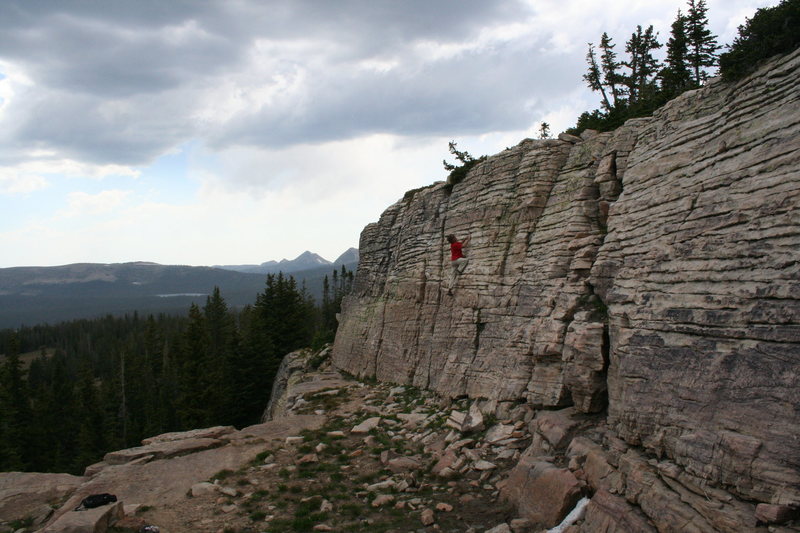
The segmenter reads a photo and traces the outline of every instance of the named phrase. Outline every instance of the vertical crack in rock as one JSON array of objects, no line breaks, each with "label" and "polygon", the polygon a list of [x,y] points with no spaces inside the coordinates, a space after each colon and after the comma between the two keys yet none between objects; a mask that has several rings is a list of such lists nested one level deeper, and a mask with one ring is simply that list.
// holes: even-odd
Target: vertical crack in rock
[{"label": "vertical crack in rock", "polygon": [[474,349],[474,353],[473,362],[477,356],[480,346],[480,338],[481,334],[485,328],[486,324],[481,321],[481,310],[477,308],[476,312],[475,327]]},{"label": "vertical crack in rock", "polygon": [[382,347],[384,342],[384,338],[383,334],[385,329],[386,315],[386,302],[383,302],[381,309],[381,315],[380,319],[377,339],[377,343],[374,350],[374,354],[371,368],[367,370],[365,376],[373,376],[377,375],[379,366],[378,367]]},{"label": "vertical crack in rock", "polygon": [[562,351],[562,357],[565,362],[564,383],[575,406],[580,411],[586,413],[602,412],[608,406],[608,393],[607,374],[610,358],[609,320],[607,307],[590,282],[589,273],[594,266],[607,234],[607,223],[610,206],[619,198],[623,188],[617,174],[617,151],[613,150],[598,160],[591,191],[596,208],[594,225],[596,229],[596,238],[585,238],[572,243],[570,248],[576,250],[573,260],[578,259],[577,266],[583,267],[574,274],[583,282],[583,290],[574,308],[570,309],[565,317],[566,329]]}]

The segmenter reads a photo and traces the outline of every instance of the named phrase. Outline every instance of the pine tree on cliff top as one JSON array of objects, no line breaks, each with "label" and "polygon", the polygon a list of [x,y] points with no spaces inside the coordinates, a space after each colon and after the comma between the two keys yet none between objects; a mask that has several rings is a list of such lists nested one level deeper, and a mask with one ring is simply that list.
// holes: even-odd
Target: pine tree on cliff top
[{"label": "pine tree on cliff top", "polygon": [[666,65],[660,73],[662,88],[669,96],[677,95],[694,86],[688,58],[689,53],[688,42],[686,31],[687,17],[679,10],[676,18],[671,27],[671,36],[666,45]]},{"label": "pine tree on cliff top", "polygon": [[623,80],[619,70],[622,64],[616,59],[617,55],[613,50],[616,45],[612,43],[612,40],[605,31],[602,35],[599,47],[602,52],[601,57],[602,82],[606,86],[610,88],[612,99],[612,106],[617,107],[621,100],[623,92],[620,86]]},{"label": "pine tree on cliff top", "polygon": [[695,84],[699,86],[708,77],[705,69],[715,66],[718,60],[718,51],[720,47],[717,43],[717,36],[712,34],[708,27],[707,8],[705,0],[688,0],[689,11],[686,18],[686,31],[689,54],[689,61],[693,71]]},{"label": "pine tree on cliff top", "polygon": [[653,55],[653,51],[663,46],[657,40],[657,33],[651,25],[645,30],[639,25],[626,44],[626,49],[629,59],[621,64],[629,69],[629,73],[623,77],[627,90],[629,104],[633,104],[652,96],[657,90],[654,78],[659,69],[659,63]]}]

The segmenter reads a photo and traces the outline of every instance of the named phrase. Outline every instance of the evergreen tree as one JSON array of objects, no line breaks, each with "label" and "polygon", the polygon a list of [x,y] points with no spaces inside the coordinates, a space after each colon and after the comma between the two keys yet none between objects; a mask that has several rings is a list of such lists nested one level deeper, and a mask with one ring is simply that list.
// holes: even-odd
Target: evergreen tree
[{"label": "evergreen tree", "polygon": [[639,24],[636,31],[626,43],[626,49],[629,59],[621,64],[628,68],[630,72],[622,78],[626,86],[629,104],[635,104],[653,95],[656,89],[654,78],[659,69],[659,63],[651,53],[662,46],[657,40],[657,33],[655,33],[652,25],[643,31]]},{"label": "evergreen tree", "polygon": [[230,423],[238,427],[258,422],[265,406],[271,390],[273,378],[280,362],[280,356],[277,355],[270,335],[261,312],[252,306],[246,306],[240,314],[239,323],[242,338],[238,356],[233,365],[233,381],[235,385],[233,398],[239,407]]},{"label": "evergreen tree", "polygon": [[179,415],[182,427],[188,428],[205,426],[208,419],[206,409],[210,393],[205,373],[207,367],[206,360],[206,353],[208,345],[207,332],[204,315],[196,304],[192,304],[189,311],[188,324],[182,339],[180,368],[179,401]]},{"label": "evergreen tree", "polygon": [[7,354],[0,369],[0,436],[3,442],[0,446],[0,465],[3,470],[23,470],[32,462],[30,434],[27,427],[31,419],[31,413],[27,388],[22,363],[19,357],[19,340],[14,334],[10,341]]},{"label": "evergreen tree", "polygon": [[539,133],[539,138],[542,139],[548,139],[551,137],[550,126],[547,122],[543,122],[540,124]]},{"label": "evergreen tree", "polygon": [[586,60],[589,66],[588,72],[582,76],[591,90],[600,92],[603,100],[602,104],[604,109],[609,110],[612,108],[611,104],[606,93],[602,75],[596,57],[593,44],[588,42],[588,49],[586,57]]},{"label": "evergreen tree", "polygon": [[68,363],[66,355],[62,352],[56,352],[50,360],[50,367],[49,384],[42,399],[35,405],[34,418],[45,430],[41,437],[41,448],[43,452],[39,458],[39,465],[46,471],[54,471],[69,472],[73,471],[77,447],[77,437],[79,433],[78,420],[78,411],[75,399],[73,380],[68,371]]},{"label": "evergreen tree", "polygon": [[662,89],[669,97],[675,96],[692,87],[693,83],[688,57],[689,52],[686,23],[688,19],[679,10],[676,18],[671,27],[671,36],[667,43],[666,64],[660,74]]},{"label": "evergreen tree", "polygon": [[602,52],[601,57],[602,84],[610,88],[612,96],[612,105],[615,109],[620,103],[621,97],[621,90],[619,85],[622,80],[622,76],[619,72],[621,65],[616,58],[616,53],[612,50],[616,45],[612,44],[612,40],[605,31],[601,37],[600,48]]},{"label": "evergreen tree", "polygon": [[211,423],[221,423],[232,418],[237,405],[232,400],[234,390],[233,375],[234,360],[239,350],[239,343],[234,320],[229,311],[226,303],[222,297],[219,288],[215,287],[203,310],[208,342],[205,365],[203,372],[203,381],[208,394],[206,401],[212,417]]},{"label": "evergreen tree", "polygon": [[100,460],[107,449],[105,436],[104,419],[100,399],[90,368],[86,365],[81,371],[80,380],[77,386],[77,407],[80,413],[79,422],[79,429],[76,446],[77,450],[73,463],[72,470],[81,471],[88,465]]},{"label": "evergreen tree", "polygon": [[708,76],[705,69],[715,66],[718,60],[718,52],[720,48],[717,43],[717,37],[711,33],[708,27],[707,8],[705,0],[688,0],[689,7],[686,19],[686,31],[689,54],[689,60],[694,76],[694,83],[698,86],[702,84]]},{"label": "evergreen tree", "polygon": [[782,0],[778,6],[758,9],[753,17],[738,28],[739,34],[726,52],[719,57],[720,71],[724,79],[729,80],[739,79],[755,70],[764,60],[777,54],[789,53],[800,46],[800,0]]}]

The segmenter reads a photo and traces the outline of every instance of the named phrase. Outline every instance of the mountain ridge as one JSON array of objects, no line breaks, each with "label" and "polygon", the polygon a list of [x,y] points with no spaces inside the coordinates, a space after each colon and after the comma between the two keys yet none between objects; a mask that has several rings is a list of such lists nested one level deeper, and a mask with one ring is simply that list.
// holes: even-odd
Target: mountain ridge
[{"label": "mountain ridge", "polygon": [[322,266],[338,266],[350,264],[358,261],[358,249],[351,247],[340,255],[337,259],[331,262],[317,254],[307,250],[293,259],[269,260],[258,265],[252,264],[230,265],[212,265],[216,268],[241,272],[266,274],[282,272],[286,274],[316,268]]},{"label": "mountain ridge", "polygon": [[[244,272],[207,266],[167,265],[143,261],[120,263],[75,263],[66,265],[43,267],[9,267],[0,269],[0,328],[48,323],[113,314],[140,313],[182,313],[193,303],[202,305],[215,286],[219,286],[222,296],[231,307],[239,307],[253,303],[257,294],[263,290],[266,273]],[[284,263],[288,268],[278,268],[275,272],[281,271],[296,278],[299,285],[304,285],[311,296],[317,300],[321,299],[324,277],[340,266],[353,270],[358,262],[345,261],[353,256],[352,249],[339,256],[346,262],[336,263],[320,262],[316,254],[307,251],[295,260]]]}]

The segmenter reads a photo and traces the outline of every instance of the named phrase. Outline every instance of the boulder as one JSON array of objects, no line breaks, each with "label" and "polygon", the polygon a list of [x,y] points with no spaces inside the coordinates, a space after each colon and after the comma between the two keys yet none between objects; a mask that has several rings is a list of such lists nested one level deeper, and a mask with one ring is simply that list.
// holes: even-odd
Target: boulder
[{"label": "boulder", "polygon": [[403,456],[387,460],[386,467],[387,469],[395,473],[420,470],[422,466],[419,460],[412,457]]},{"label": "boulder", "polygon": [[[115,494],[121,502],[133,502],[149,506],[171,506],[185,501],[187,492],[193,485],[207,480],[222,470],[236,470],[253,459],[264,450],[264,443],[261,436],[281,442],[288,436],[297,434],[304,429],[318,429],[325,420],[321,416],[303,415],[288,417],[249,427],[237,432],[228,444],[183,455],[172,456],[165,460],[155,460],[141,464],[131,462],[106,468],[80,486],[60,509],[56,511],[51,521],[56,520],[77,506],[84,497],[90,494],[109,492]],[[159,524],[164,530],[179,531],[185,529],[185,524],[171,522],[170,515],[159,517]]]},{"label": "boulder", "polygon": [[579,422],[573,419],[575,412],[574,407],[565,409],[553,411],[542,411],[538,412],[531,423],[531,432],[538,432],[549,442],[553,449],[558,450],[563,449],[569,442],[579,426]]},{"label": "boulder", "polygon": [[368,433],[373,429],[377,428],[381,421],[381,417],[373,417],[365,420],[351,429],[351,433],[356,434],[364,434]]},{"label": "boulder", "polygon": [[580,499],[584,485],[567,469],[560,468],[550,463],[536,460],[526,456],[520,462],[512,471],[501,490],[501,497],[515,505],[521,517],[526,518],[538,525],[548,528],[558,525]]},{"label": "boulder", "polygon": [[488,430],[484,438],[486,442],[493,444],[509,438],[514,433],[515,429],[514,425],[508,424],[509,425],[497,424]]},{"label": "boulder", "polygon": [[218,487],[212,483],[206,482],[201,482],[195,484],[191,486],[190,492],[193,497],[198,497],[203,495],[216,493]]},{"label": "boulder", "polygon": [[123,518],[123,502],[120,501],[107,505],[82,511],[70,511],[60,516],[58,519],[40,531],[43,533],[104,533],[117,521]]},{"label": "boulder", "polygon": [[380,507],[394,502],[395,498],[393,495],[387,494],[383,494],[376,497],[371,503],[371,507]]},{"label": "boulder", "polygon": [[769,524],[781,524],[799,516],[800,514],[797,509],[789,506],[768,504],[761,503],[756,506],[756,511],[755,516],[760,521]]},{"label": "boulder", "polygon": [[208,449],[217,447],[223,444],[223,441],[211,438],[189,438],[182,440],[174,440],[158,442],[144,446],[126,449],[107,453],[102,460],[109,465],[119,465],[127,463],[150,456],[155,459],[162,459],[179,455],[184,455]]},{"label": "boulder", "polygon": [[88,478],[64,474],[13,472],[1,472],[0,477],[0,521],[7,521],[22,520],[28,517],[35,517],[37,524],[46,519],[52,511],[51,505],[56,506],[85,482]]},{"label": "boulder", "polygon": [[484,417],[478,405],[478,402],[473,402],[462,424],[461,431],[464,433],[478,432],[484,429]]},{"label": "boulder", "polygon": [[427,419],[427,415],[423,413],[398,413],[396,416],[405,423],[405,427],[412,428],[418,426],[422,422]]},{"label": "boulder", "polygon": [[562,141],[574,144],[582,141],[581,137],[578,137],[570,134],[564,133],[563,132],[558,134],[558,139]]},{"label": "boulder", "polygon": [[237,430],[232,426],[214,426],[216,427],[205,428],[182,432],[175,432],[167,433],[152,437],[146,438],[142,440],[142,445],[146,445],[165,442],[171,442],[181,440],[200,438],[205,438],[218,439]]},{"label": "boulder", "polygon": [[640,533],[656,533],[656,530],[641,510],[633,506],[624,499],[610,494],[602,489],[595,493],[586,509],[582,531],[628,531]]},{"label": "boulder", "polygon": [[442,457],[433,465],[431,472],[436,475],[442,475],[442,473],[445,469],[449,469],[455,464],[458,459],[458,457],[454,451],[449,450],[442,455]]}]

